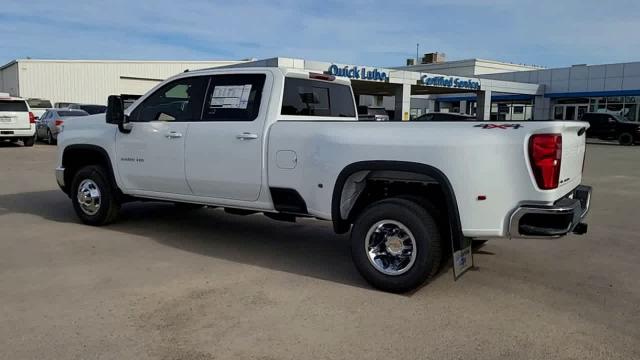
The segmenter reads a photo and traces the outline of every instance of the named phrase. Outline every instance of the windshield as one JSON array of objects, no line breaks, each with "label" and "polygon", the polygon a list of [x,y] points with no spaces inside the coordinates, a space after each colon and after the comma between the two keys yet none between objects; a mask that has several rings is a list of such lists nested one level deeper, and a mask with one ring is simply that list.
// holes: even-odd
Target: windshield
[{"label": "windshield", "polygon": [[27,106],[25,101],[21,100],[16,101],[12,100],[0,100],[0,111],[9,112],[26,112],[28,111]]},{"label": "windshield", "polygon": [[52,108],[52,104],[49,100],[39,99],[28,99],[27,101],[30,107],[33,108]]},{"label": "windshield", "polygon": [[81,110],[76,110],[78,111],[59,111],[57,112],[60,117],[64,117],[81,116],[86,116],[90,114],[85,111]]}]

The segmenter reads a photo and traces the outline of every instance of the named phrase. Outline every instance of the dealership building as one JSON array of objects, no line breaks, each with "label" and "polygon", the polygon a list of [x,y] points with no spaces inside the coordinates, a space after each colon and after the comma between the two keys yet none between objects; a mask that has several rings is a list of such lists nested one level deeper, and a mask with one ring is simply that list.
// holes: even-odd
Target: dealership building
[{"label": "dealership building", "polygon": [[405,66],[386,68],[376,66],[317,61],[282,57],[259,60],[221,61],[124,61],[44,60],[26,59],[16,60],[0,67],[0,91],[27,98],[44,98],[56,102],[70,102],[104,104],[109,94],[142,94],[167,77],[183,71],[224,66],[237,67],[263,66],[295,68],[350,78],[359,105],[384,107],[394,120],[405,120],[431,112],[445,112],[472,115],[484,120],[526,120],[539,119],[578,120],[585,112],[605,112],[614,113],[630,121],[640,121],[640,62],[597,65],[583,64],[550,69],[537,66],[479,59],[447,61],[442,54],[431,53],[418,60],[408,60]]}]

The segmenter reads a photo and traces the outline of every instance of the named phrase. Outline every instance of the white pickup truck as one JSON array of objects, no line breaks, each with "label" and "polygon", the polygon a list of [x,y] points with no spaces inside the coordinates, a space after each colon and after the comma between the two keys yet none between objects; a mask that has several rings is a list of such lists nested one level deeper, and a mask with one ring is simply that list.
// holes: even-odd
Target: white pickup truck
[{"label": "white pickup truck", "polygon": [[124,110],[120,96],[110,96],[107,114],[67,120],[59,137],[56,176],[59,186],[70,197],[77,214],[85,224],[102,225],[114,220],[122,203],[143,199],[175,202],[187,207],[216,206],[237,214],[263,213],[271,218],[288,221],[305,216],[331,221],[336,233],[351,232],[352,257],[359,271],[372,285],[386,291],[401,292],[415,288],[437,272],[449,246],[461,251],[468,240],[501,237],[559,237],[569,233],[585,233],[587,225],[581,222],[588,211],[591,187],[581,185],[587,123],[573,121],[487,122],[392,122],[358,121],[353,93],[348,79],[284,68],[230,68],[186,72],[164,81]]}]

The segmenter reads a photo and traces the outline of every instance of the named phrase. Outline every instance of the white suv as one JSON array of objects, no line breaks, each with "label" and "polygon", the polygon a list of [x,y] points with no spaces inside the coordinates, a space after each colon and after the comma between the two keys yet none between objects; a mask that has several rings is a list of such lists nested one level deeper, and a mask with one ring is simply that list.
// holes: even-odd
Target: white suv
[{"label": "white suv", "polygon": [[14,140],[12,141],[22,140],[25,146],[33,146],[35,141],[35,116],[31,111],[26,100],[21,98],[13,97],[6,93],[0,93],[0,140]]}]

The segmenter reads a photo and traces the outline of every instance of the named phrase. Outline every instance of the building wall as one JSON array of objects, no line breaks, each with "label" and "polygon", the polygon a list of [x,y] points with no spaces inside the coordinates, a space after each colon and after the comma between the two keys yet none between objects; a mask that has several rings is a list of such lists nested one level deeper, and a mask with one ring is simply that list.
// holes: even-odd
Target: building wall
[{"label": "building wall", "polygon": [[106,104],[108,95],[117,94],[143,94],[161,81],[169,77],[182,72],[187,69],[191,70],[229,65],[239,63],[235,61],[187,62],[159,61],[77,61],[19,60],[17,68],[19,69],[19,96],[27,98],[40,98],[49,99],[52,103],[61,102],[72,102],[98,104]]},{"label": "building wall", "polygon": [[640,62],[599,65],[579,65],[563,68],[537,70],[524,72],[515,72],[485,75],[482,77],[510,81],[533,83],[537,83],[545,85],[545,93],[592,92],[632,90],[636,90],[640,89]]},{"label": "building wall", "polygon": [[5,68],[0,70],[0,92],[8,93],[13,96],[18,96],[19,94],[18,64],[15,63]]},{"label": "building wall", "polygon": [[[640,100],[640,62],[597,65],[575,65],[570,67],[521,72],[484,75],[483,78],[487,78],[530,83],[537,83],[545,86],[545,97],[536,97],[536,118],[556,118],[554,109],[562,104],[576,103],[580,100],[580,106],[587,111],[598,111],[611,112],[623,116],[630,121],[640,121],[640,112],[637,105]],[[572,117],[579,116],[572,110]],[[563,118],[562,114],[557,118]]]}]

